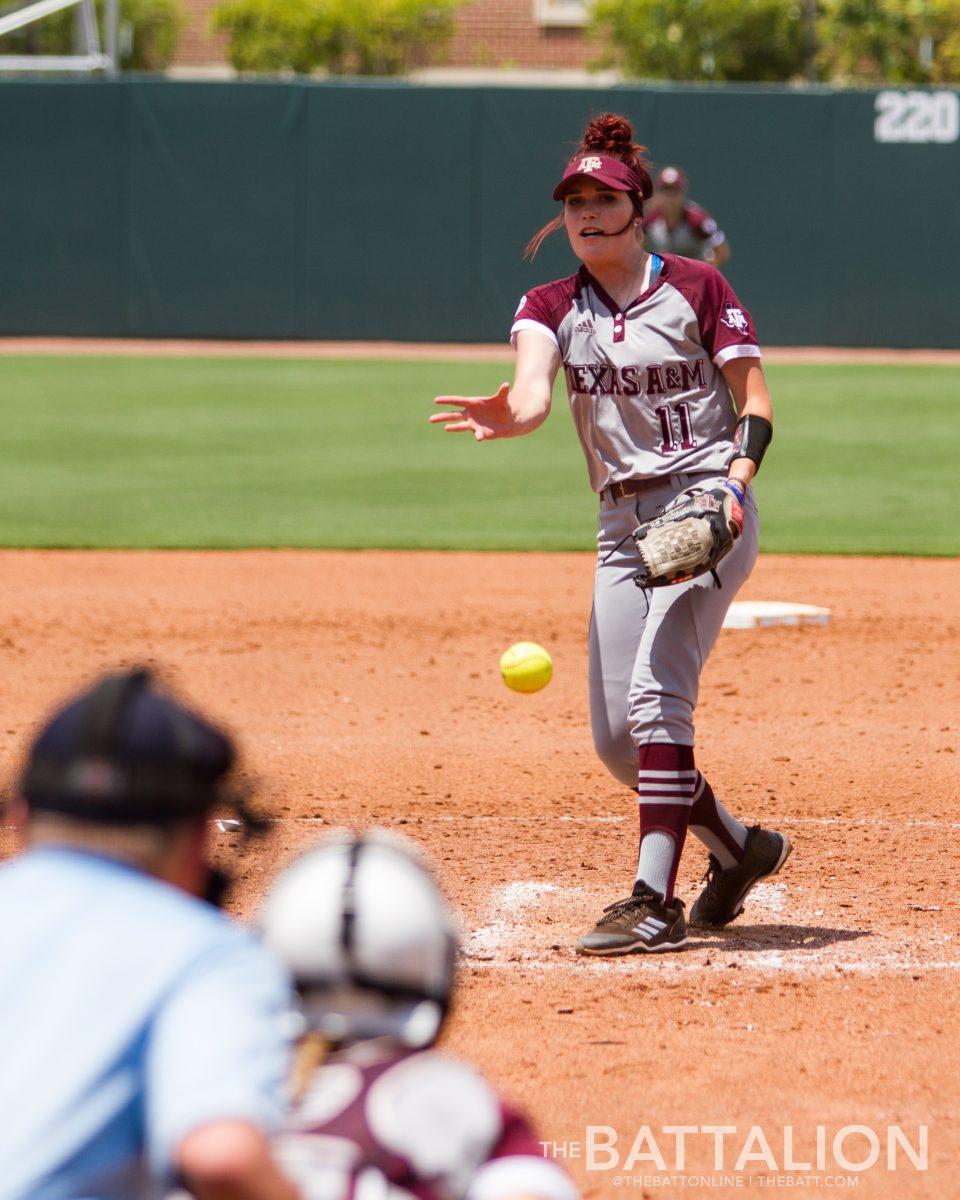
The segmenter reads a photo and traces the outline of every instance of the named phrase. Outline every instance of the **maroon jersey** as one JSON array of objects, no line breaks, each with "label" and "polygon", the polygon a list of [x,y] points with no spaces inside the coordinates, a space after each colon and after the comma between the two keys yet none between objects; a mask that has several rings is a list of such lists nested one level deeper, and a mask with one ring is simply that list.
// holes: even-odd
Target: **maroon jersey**
[{"label": "maroon jersey", "polygon": [[543,1157],[542,1148],[525,1119],[505,1106],[474,1068],[431,1050],[416,1052],[361,1043],[332,1057],[315,1075],[291,1117],[290,1132],[276,1141],[277,1157],[306,1200],[482,1200],[528,1194],[550,1200],[576,1200],[577,1192],[558,1164]]},{"label": "maroon jersey", "polygon": [[712,249],[725,240],[725,236],[707,211],[695,203],[689,202],[684,205],[679,222],[671,228],[662,209],[657,204],[648,208],[643,223],[646,250],[660,254],[669,253],[691,258],[706,259]]}]

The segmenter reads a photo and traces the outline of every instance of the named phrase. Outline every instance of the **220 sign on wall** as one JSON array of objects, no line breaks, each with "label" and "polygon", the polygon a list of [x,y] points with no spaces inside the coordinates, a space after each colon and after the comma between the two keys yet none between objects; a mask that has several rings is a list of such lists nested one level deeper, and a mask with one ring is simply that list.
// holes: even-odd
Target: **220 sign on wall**
[{"label": "220 sign on wall", "polygon": [[954,143],[960,136],[960,100],[955,92],[891,91],[880,92],[876,97],[874,131],[875,141],[885,143]]}]

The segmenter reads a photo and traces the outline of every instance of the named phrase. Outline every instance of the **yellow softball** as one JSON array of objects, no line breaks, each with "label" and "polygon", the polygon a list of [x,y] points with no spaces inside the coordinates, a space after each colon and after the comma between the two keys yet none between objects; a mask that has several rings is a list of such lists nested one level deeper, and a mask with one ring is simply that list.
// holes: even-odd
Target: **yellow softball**
[{"label": "yellow softball", "polygon": [[546,686],[551,680],[553,667],[551,657],[545,649],[535,643],[527,642],[516,643],[505,651],[500,660],[501,674],[506,685],[516,691],[523,693],[534,693]]}]

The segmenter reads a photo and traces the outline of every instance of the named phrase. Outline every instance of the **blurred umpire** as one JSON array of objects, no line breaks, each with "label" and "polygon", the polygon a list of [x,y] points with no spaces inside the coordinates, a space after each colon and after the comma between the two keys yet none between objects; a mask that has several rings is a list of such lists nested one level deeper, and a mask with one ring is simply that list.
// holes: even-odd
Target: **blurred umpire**
[{"label": "blurred umpire", "polygon": [[10,809],[27,847],[20,857],[0,867],[0,1199],[5,1200],[105,1200],[162,1195],[177,1183],[203,1199],[295,1200],[297,1194],[274,1163],[268,1137],[283,1124],[288,1049],[284,1020],[290,1001],[286,978],[266,951],[212,904],[226,879],[207,862],[208,814],[227,801],[226,779],[234,760],[234,746],[223,733],[158,688],[146,670],[109,676],[56,712],[33,743]]}]

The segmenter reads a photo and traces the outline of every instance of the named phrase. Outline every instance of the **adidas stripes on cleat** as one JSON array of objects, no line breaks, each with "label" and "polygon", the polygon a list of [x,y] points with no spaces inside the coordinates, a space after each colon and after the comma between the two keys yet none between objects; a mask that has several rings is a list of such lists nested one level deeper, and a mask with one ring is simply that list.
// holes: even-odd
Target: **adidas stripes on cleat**
[{"label": "adidas stripes on cleat", "polygon": [[576,944],[576,952],[581,955],[606,956],[634,953],[653,953],[678,949],[687,944],[687,928],[682,902],[677,900],[670,906],[665,906],[659,895],[650,890],[640,879],[635,886],[631,896],[608,906],[592,931],[579,938]]}]

